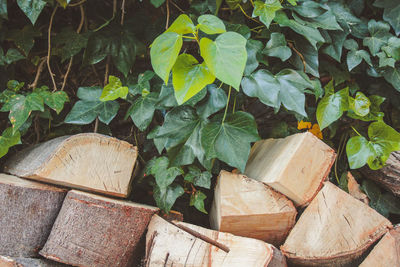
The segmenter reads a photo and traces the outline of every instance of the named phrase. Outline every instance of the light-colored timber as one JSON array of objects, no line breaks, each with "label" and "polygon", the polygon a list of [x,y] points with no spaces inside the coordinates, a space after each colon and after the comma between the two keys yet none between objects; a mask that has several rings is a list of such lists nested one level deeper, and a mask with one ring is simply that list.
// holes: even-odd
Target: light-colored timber
[{"label": "light-colored timber", "polygon": [[32,181],[5,174],[0,174],[0,255],[16,257],[33,257],[38,256],[38,252],[44,245],[63,202],[65,196],[67,192],[66,190]]},{"label": "light-colored timber", "polygon": [[231,234],[214,231],[190,224],[175,221],[170,223],[155,214],[149,225],[146,237],[146,267],[153,267],[163,266],[173,267],[198,267],[202,266],[215,267],[237,267],[241,266],[256,267],[260,266],[279,267],[286,266],[286,262],[284,257],[280,251],[271,245],[259,240],[235,236]]},{"label": "light-colored timber", "polygon": [[368,206],[329,182],[326,182],[321,190],[305,210],[298,221],[293,228],[281,249],[284,254],[292,264],[308,266],[357,266],[356,262],[361,255],[376,241],[388,231],[393,225],[384,217]]},{"label": "light-colored timber", "polygon": [[138,153],[137,148],[126,142],[107,136],[94,133],[84,133],[71,136],[62,136],[21,151],[7,161],[5,165],[5,171],[14,175],[46,182],[80,189],[93,191],[120,197],[127,197],[130,191],[130,184],[133,171]]},{"label": "light-colored timber", "polygon": [[293,226],[295,222],[297,212],[292,202],[283,195],[263,183],[247,177],[243,175],[231,173],[226,171],[221,171],[217,181],[214,193],[214,199],[210,214],[210,221],[212,229],[224,232],[228,232],[235,235],[259,239],[271,244],[278,246],[283,243]]},{"label": "light-colored timber", "polygon": [[283,139],[272,139],[260,140],[253,145],[244,173],[247,176],[265,183],[286,196],[293,201],[296,206],[304,206],[308,204],[317,193],[328,174],[336,156],[335,151],[311,133],[306,132],[289,136]]},{"label": "light-colored timber", "polygon": [[349,172],[347,174],[348,184],[347,182],[349,194],[355,198],[363,202],[368,205],[369,203],[369,199],[368,197],[365,193],[364,194],[360,188],[360,186],[357,182],[353,175]]},{"label": "light-colored timber", "polygon": [[135,203],[129,201],[117,200],[80,191],[73,190],[68,192],[62,207],[46,243],[40,254],[48,259],[76,266],[88,266],[93,267],[108,266],[119,267],[134,266],[132,262],[139,242],[146,229],[151,217],[160,209],[149,206]]},{"label": "light-colored timber", "polygon": [[0,256],[0,267],[67,267],[67,265],[66,265],[52,261],[46,259],[32,258],[14,258],[6,256]]}]

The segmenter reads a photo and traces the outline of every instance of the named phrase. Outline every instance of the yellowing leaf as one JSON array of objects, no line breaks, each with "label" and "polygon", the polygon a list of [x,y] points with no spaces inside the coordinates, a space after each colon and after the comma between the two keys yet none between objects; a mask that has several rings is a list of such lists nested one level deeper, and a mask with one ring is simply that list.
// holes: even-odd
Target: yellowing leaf
[{"label": "yellowing leaf", "polygon": [[302,119],[299,123],[298,121],[298,127],[297,125],[298,130],[307,129],[311,129],[312,127],[312,126],[311,122],[304,122]]}]

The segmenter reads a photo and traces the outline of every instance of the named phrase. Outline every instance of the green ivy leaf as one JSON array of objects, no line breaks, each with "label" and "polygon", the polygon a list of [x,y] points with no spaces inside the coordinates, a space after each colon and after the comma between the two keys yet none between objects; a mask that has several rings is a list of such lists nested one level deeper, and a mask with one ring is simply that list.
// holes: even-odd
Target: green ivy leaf
[{"label": "green ivy leaf", "polygon": [[8,65],[18,61],[25,58],[25,56],[20,53],[17,49],[12,48],[8,49],[8,50],[5,56],[3,54],[1,48],[0,49],[0,66],[2,66],[6,64]]},{"label": "green ivy leaf", "polygon": [[30,20],[33,25],[34,25],[37,19],[41,13],[46,4],[46,2],[42,0],[17,0],[17,3],[20,8]]},{"label": "green ivy leaf", "polygon": [[370,111],[370,107],[371,103],[369,99],[361,92],[357,92],[355,98],[349,97],[349,109],[351,109],[357,115],[362,117],[367,115]]},{"label": "green ivy leaf", "polygon": [[372,62],[371,61],[370,56],[367,51],[363,50],[359,50],[357,51],[349,51],[347,55],[347,60],[348,70],[350,71],[359,65],[362,61],[364,59],[367,64],[371,66],[372,66]]},{"label": "green ivy leaf", "polygon": [[205,171],[203,172],[198,168],[195,166],[188,166],[189,172],[184,176],[184,180],[192,183],[196,186],[199,186],[205,188],[210,189],[211,185],[211,181],[212,175],[209,171]]},{"label": "green ivy leaf", "polygon": [[65,102],[69,101],[68,95],[63,91],[51,92],[47,91],[43,91],[39,93],[44,100],[44,103],[52,109],[58,114],[61,112],[64,106]]},{"label": "green ivy leaf", "polygon": [[360,116],[356,114],[351,110],[348,111],[347,116],[351,117],[351,118],[360,120],[365,121],[371,121],[382,120],[384,116],[384,112],[380,112],[380,105],[384,102],[385,98],[377,95],[373,95],[369,97],[369,100],[371,104],[369,108],[370,112],[365,116]]},{"label": "green ivy leaf", "polygon": [[179,105],[184,103],[202,90],[206,86],[214,82],[215,78],[211,73],[205,63],[199,64],[197,60],[193,56],[189,54],[182,54],[178,56],[175,64],[172,69],[173,81],[173,85],[175,92],[175,96]]},{"label": "green ivy leaf", "polygon": [[202,38],[200,41],[200,52],[209,69],[214,76],[223,82],[233,87],[238,91],[245,67],[247,59],[246,44],[246,39],[238,33],[232,32],[227,32],[218,36],[215,41],[213,41],[207,38]]},{"label": "green ivy leaf", "polygon": [[138,74],[137,83],[136,82],[133,84],[129,83],[129,80],[130,76],[128,79],[128,86],[129,92],[133,95],[141,94],[150,92],[150,80],[154,77],[155,73],[151,71],[148,70],[143,73]]},{"label": "green ivy leaf", "polygon": [[[319,77],[319,69],[318,50],[313,47],[310,43],[303,39],[297,39],[295,42],[296,49],[302,54],[305,62],[305,68],[306,66],[305,72],[310,74],[316,77]],[[298,69],[304,69],[304,65],[303,61],[297,53],[295,53],[293,59],[293,65]]]},{"label": "green ivy leaf", "polygon": [[262,42],[257,40],[249,39],[246,44],[247,57],[246,66],[244,71],[244,75],[248,75],[250,74],[258,67],[259,63],[257,59],[257,54],[262,50],[263,46]]},{"label": "green ivy leaf", "polygon": [[158,99],[156,94],[154,93],[150,93],[149,95],[143,96],[138,97],[128,110],[126,116],[130,116],[132,120],[136,126],[141,131],[143,131],[147,129],[151,122],[156,108],[155,107],[156,104]]},{"label": "green ivy leaf", "polygon": [[161,189],[165,189],[170,185],[172,184],[176,177],[183,174],[183,170],[181,168],[175,167],[168,168],[169,162],[168,158],[164,157],[159,157],[154,163],[153,167],[151,168],[151,172],[155,177],[156,182],[159,188]]},{"label": "green ivy leaf", "polygon": [[285,61],[290,58],[292,54],[291,50],[287,45],[287,43],[285,37],[282,33],[273,32],[271,35],[270,39],[267,43],[266,46],[262,52],[264,54],[271,57],[277,57],[281,59],[283,61]]},{"label": "green ivy leaf", "polygon": [[380,68],[387,67],[395,68],[395,66],[396,60],[393,58],[389,58],[385,52],[379,52],[377,55],[379,59],[379,66]]},{"label": "green ivy leaf", "polygon": [[157,206],[165,212],[167,213],[169,212],[176,201],[176,199],[183,195],[184,193],[184,189],[179,185],[174,184],[169,186],[166,189],[162,189],[157,186],[155,186],[153,192],[153,196],[156,202]]},{"label": "green ivy leaf", "polygon": [[395,31],[396,35],[400,35],[400,19],[398,15],[400,12],[400,5],[397,1],[387,0],[377,0],[372,4],[377,7],[384,8],[384,10],[383,17],[385,21],[389,22]]},{"label": "green ivy leaf", "polygon": [[[341,31],[342,29],[338,23],[337,24],[336,18],[332,11],[329,10],[316,17],[308,18],[299,18],[301,17],[295,14],[297,13],[292,13],[294,19],[301,24],[311,27],[315,28],[319,28],[327,30],[339,30]],[[296,12],[296,8],[300,7],[298,6],[294,8],[293,8]]]},{"label": "green ivy leaf", "polygon": [[183,43],[182,36],[174,32],[167,32],[162,34],[156,38],[151,46],[150,54],[151,56],[151,63],[154,70],[157,75],[167,84],[168,82],[170,72],[175,63],[177,59]]},{"label": "green ivy leaf", "polygon": [[7,19],[8,19],[7,4],[7,0],[0,0],[0,18]]},{"label": "green ivy leaf", "polygon": [[205,14],[207,15],[201,15],[198,19],[198,23],[199,23],[197,27],[202,31],[207,34],[218,34],[226,32],[226,29],[224,23],[217,17],[213,15]]},{"label": "green ivy leaf", "polygon": [[[337,120],[341,117],[344,111],[348,110],[349,103],[348,102],[349,94],[349,90],[347,86],[346,88],[341,90],[336,93],[330,92],[326,88],[326,93],[324,97],[319,101],[317,108],[316,114],[317,120],[321,130],[322,130]],[[333,81],[331,81],[329,86],[333,86]]]},{"label": "green ivy leaf", "polygon": [[185,14],[181,14],[172,24],[166,31],[166,33],[169,32],[177,33],[177,34],[181,35],[185,34],[194,33],[196,29],[191,19]]},{"label": "green ivy leaf", "polygon": [[105,86],[99,99],[104,102],[107,101],[115,100],[116,99],[121,98],[125,99],[128,93],[128,87],[124,86],[122,86],[122,84],[121,80],[117,77],[110,75],[109,78],[109,83]]},{"label": "green ivy leaf", "polygon": [[6,129],[5,129],[0,137],[0,158],[7,154],[10,147],[21,143],[20,138],[20,132],[18,131],[14,132],[12,128],[10,127]]},{"label": "green ivy leaf", "polygon": [[88,41],[88,35],[86,34],[79,34],[75,32],[72,28],[68,27],[69,28],[65,28],[59,33],[56,34],[54,38],[54,44],[57,46],[61,46],[59,54],[61,57],[61,62],[63,62],[68,59],[76,55],[84,48],[86,48]]},{"label": "green ivy leaf", "polygon": [[368,46],[371,53],[374,56],[380,51],[381,47],[385,45],[391,35],[389,32],[390,28],[389,24],[385,23],[386,22],[378,21],[378,22],[373,19],[368,22],[368,28],[371,37],[368,37],[364,38],[363,43],[364,46]]},{"label": "green ivy leaf", "polygon": [[30,50],[31,50],[35,42],[34,41],[35,37],[37,37],[42,36],[40,32],[34,29],[32,25],[26,25],[21,29],[11,30],[7,35],[7,40],[14,41],[15,45],[22,50],[25,54],[26,55],[28,55]]},{"label": "green ivy leaf", "polygon": [[220,88],[218,88],[213,84],[208,86],[207,87],[209,94],[209,96],[206,102],[202,104],[197,107],[197,114],[204,119],[208,118],[208,117],[217,112],[226,106],[227,100],[227,96],[225,92]]},{"label": "green ivy leaf", "polygon": [[255,17],[259,16],[261,22],[265,24],[268,29],[270,25],[270,24],[275,17],[275,13],[279,10],[283,8],[282,7],[279,0],[265,0],[265,2],[258,0],[256,0],[254,3],[253,17]]},{"label": "green ivy leaf", "polygon": [[150,0],[151,4],[156,8],[159,8],[163,3],[164,5],[165,0]]},{"label": "green ivy leaf", "polygon": [[400,60],[400,38],[395,37],[391,37],[388,41],[388,45],[383,47],[382,46],[382,51],[383,51],[390,57],[397,61]]},{"label": "green ivy leaf", "polygon": [[400,91],[400,67],[395,67],[397,68],[386,68],[383,72],[383,76],[387,82],[388,81],[397,91]]},{"label": "green ivy leaf", "polygon": [[351,169],[355,169],[360,168],[366,164],[367,162],[371,162],[376,156],[375,152],[373,148],[366,138],[362,136],[356,136],[349,139],[346,146],[346,151],[348,159],[349,164]]},{"label": "green ivy leaf", "polygon": [[204,201],[207,197],[206,196],[203,192],[199,191],[196,191],[195,193],[191,195],[190,202],[190,206],[193,206],[198,210],[206,214],[208,214],[204,207]]},{"label": "green ivy leaf", "polygon": [[256,123],[252,115],[251,114],[239,111],[228,115],[222,123],[222,116],[217,116],[204,126],[201,132],[201,141],[208,159],[217,157],[219,159],[232,166],[237,168],[243,172],[250,152],[250,143],[259,140]]},{"label": "green ivy leaf", "polygon": [[[330,56],[336,60],[336,61],[341,62],[341,59],[343,47],[345,41],[348,34],[347,32],[338,30],[339,31],[326,31],[326,35],[328,35],[330,40],[326,46],[322,48],[322,52]],[[324,36],[325,39],[328,39],[325,35]]]}]

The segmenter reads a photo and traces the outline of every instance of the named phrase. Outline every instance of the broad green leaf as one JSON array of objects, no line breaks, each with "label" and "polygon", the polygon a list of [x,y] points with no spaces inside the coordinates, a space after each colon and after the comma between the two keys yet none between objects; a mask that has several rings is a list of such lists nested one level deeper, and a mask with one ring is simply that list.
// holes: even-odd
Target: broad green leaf
[{"label": "broad green leaf", "polygon": [[105,101],[109,101],[121,98],[125,99],[128,93],[128,87],[124,86],[122,86],[122,84],[121,80],[117,77],[110,75],[108,84],[105,86],[99,99],[104,102]]},{"label": "broad green leaf", "polygon": [[311,27],[324,29],[327,30],[337,30],[342,31],[342,29],[339,24],[338,24],[334,15],[331,11],[327,11],[321,15],[317,17],[311,18],[299,18],[301,17],[295,14],[297,13],[292,13],[294,19],[301,24]]},{"label": "broad green leaf", "polygon": [[[68,59],[77,54],[84,48],[86,48],[88,41],[88,34],[79,34],[75,32],[72,28],[68,27],[69,28],[65,28],[54,37],[54,44],[61,47],[59,52],[56,53],[61,57],[61,63]],[[93,46],[93,43],[89,44]],[[53,43],[53,38],[52,41]]]},{"label": "broad green leaf", "polygon": [[176,199],[183,195],[184,193],[184,189],[179,185],[174,184],[169,186],[166,189],[162,189],[157,186],[155,186],[153,192],[153,196],[156,202],[157,206],[165,212],[167,213],[169,212],[176,201]]},{"label": "broad green leaf", "polygon": [[[295,42],[295,46],[298,51],[303,55],[303,60],[296,52],[293,56],[293,64],[297,69],[302,70],[304,69],[304,63],[305,61],[305,72],[310,74],[316,77],[319,77],[319,69],[318,50],[314,48],[311,44],[304,39],[297,39]],[[304,58],[304,62],[303,61]]]},{"label": "broad green leaf", "polygon": [[78,90],[77,95],[79,99],[89,101],[99,101],[99,99],[102,93],[102,88],[97,86],[92,86],[94,87],[79,87]]},{"label": "broad green leaf", "polygon": [[201,132],[201,142],[209,159],[216,157],[233,167],[237,167],[240,171],[244,171],[245,166],[250,152],[250,143],[259,140],[256,123],[252,115],[251,114],[239,111],[232,114],[227,115],[225,121],[221,121],[221,116],[217,116],[212,119],[212,121],[205,125]]},{"label": "broad green leaf", "polygon": [[17,0],[17,3],[20,8],[30,20],[33,25],[34,25],[37,19],[41,13],[46,4],[46,2],[42,0]]},{"label": "broad green leaf", "polygon": [[150,80],[154,77],[155,73],[152,71],[150,71],[148,70],[143,73],[141,73],[138,75],[137,82],[135,80],[134,84],[129,83],[130,77],[128,77],[128,86],[129,92],[133,95],[142,94],[142,95],[150,92]]},{"label": "broad green leaf", "polygon": [[167,84],[169,78],[169,74],[177,59],[183,43],[182,36],[174,32],[166,32],[157,37],[154,41],[151,47],[150,53],[151,57],[151,63],[154,70],[157,75]]},{"label": "broad green leaf", "polygon": [[7,33],[7,40],[13,41],[18,48],[19,48],[27,55],[32,48],[35,42],[34,40],[36,36],[37,37],[41,36],[41,35],[40,31],[35,30],[32,25],[26,25],[21,29],[11,30],[11,31]]},{"label": "broad green leaf", "polygon": [[172,69],[173,81],[173,85],[175,92],[175,96],[179,105],[183,104],[185,102],[201,91],[205,86],[214,82],[215,77],[209,70],[205,63],[199,64],[197,60],[192,55],[188,54],[182,54],[178,56],[175,64]]},{"label": "broad green leaf", "polygon": [[193,206],[198,210],[206,214],[208,214],[204,207],[204,201],[207,197],[206,196],[203,192],[199,191],[197,191],[191,195],[190,202],[190,206]]},{"label": "broad green leaf", "polygon": [[198,19],[198,23],[199,23],[197,27],[202,31],[207,34],[218,34],[226,32],[226,29],[224,24],[222,20],[221,20],[217,17],[213,15],[205,14],[207,15],[201,15]]},{"label": "broad green leaf", "polygon": [[249,27],[247,25],[243,24],[236,24],[226,23],[226,27],[228,31],[232,31],[238,33],[244,37],[245,39],[249,39],[251,36],[251,31]]},{"label": "broad green leaf", "polygon": [[385,23],[386,22],[378,21],[378,22],[372,19],[368,23],[368,29],[370,33],[370,37],[368,37],[364,38],[363,43],[364,46],[368,46],[371,53],[374,56],[380,51],[381,47],[385,45],[391,35],[389,32],[390,28],[389,24]]},{"label": "broad green leaf", "polygon": [[340,1],[330,1],[326,3],[329,7],[336,17],[337,22],[341,25],[342,29],[347,32],[358,38],[363,38],[367,36],[368,30],[366,26],[364,21],[354,15],[351,11],[347,5]]},{"label": "broad green leaf", "polygon": [[287,46],[287,43],[285,37],[282,33],[273,32],[271,35],[270,39],[267,43],[266,46],[262,52],[264,54],[271,57],[277,57],[281,59],[283,61],[287,61],[285,60],[289,59],[292,54],[292,53],[291,49]]},{"label": "broad green leaf", "polygon": [[100,107],[98,111],[98,117],[100,121],[108,125],[117,114],[118,111],[120,106],[119,106],[118,102],[114,101],[108,101],[104,102],[101,102],[102,105]]},{"label": "broad green leaf", "polygon": [[256,0],[254,3],[253,17],[255,17],[259,16],[261,22],[262,22],[269,28],[270,24],[275,17],[275,13],[279,10],[283,8],[282,7],[279,0],[265,0],[265,2],[258,0]]},{"label": "broad green leaf", "polygon": [[202,104],[197,107],[197,111],[198,115],[204,119],[208,118],[211,115],[217,112],[226,106],[227,102],[227,96],[223,89],[222,88],[218,88],[213,84],[208,86],[207,87],[209,95],[209,96],[206,102]]},{"label": "broad green leaf", "polygon": [[13,91],[17,92],[26,84],[23,82],[19,82],[15,80],[9,80],[7,83],[7,87],[9,90],[13,90]]},{"label": "broad green leaf", "polygon": [[376,157],[375,151],[367,139],[361,136],[356,136],[349,139],[346,146],[346,151],[348,159],[349,164],[351,169],[355,169],[360,168],[370,161]]},{"label": "broad green leaf", "polygon": [[0,158],[7,154],[9,148],[13,146],[21,143],[20,138],[20,132],[18,131],[17,130],[14,134],[12,127],[5,129],[0,137]]},{"label": "broad green leaf", "polygon": [[44,103],[52,109],[58,114],[61,112],[64,106],[65,102],[69,101],[68,95],[63,91],[51,92],[47,91],[43,91],[39,93],[42,97],[44,101]]},{"label": "broad green leaf", "polygon": [[246,44],[247,57],[246,66],[244,71],[244,75],[248,75],[250,74],[258,67],[259,63],[257,59],[257,54],[262,50],[263,46],[262,42],[257,40],[249,39]]},{"label": "broad green leaf", "polygon": [[155,93],[150,93],[149,95],[143,96],[138,97],[128,110],[126,116],[130,116],[132,120],[136,126],[141,131],[145,131],[151,122],[155,111],[155,105],[157,102],[157,97]]},{"label": "broad green leaf", "polygon": [[370,111],[370,107],[371,103],[369,99],[361,92],[357,92],[355,98],[349,97],[349,107],[353,112],[354,110],[355,114],[362,117],[367,115]]},{"label": "broad green leaf", "polygon": [[348,70],[350,71],[359,65],[362,61],[364,58],[364,60],[368,65],[372,66],[372,61],[371,63],[370,55],[364,50],[360,50],[356,51],[349,51],[347,55],[347,60]]},{"label": "broad green leaf", "polygon": [[155,8],[159,8],[163,3],[164,5],[165,0],[150,0],[150,2]]},{"label": "broad green leaf", "polygon": [[315,18],[322,15],[326,10],[325,8],[322,8],[320,4],[315,1],[303,1],[298,5],[292,8],[290,8],[303,17],[308,18]]},{"label": "broad green leaf", "polygon": [[398,15],[400,12],[400,3],[396,1],[388,0],[377,0],[372,4],[377,7],[384,8],[384,10],[383,17],[385,21],[389,22],[395,31],[396,35],[400,35],[400,18]]},{"label": "broad green leaf", "polygon": [[388,81],[397,91],[400,91],[400,67],[395,67],[397,68],[386,68],[383,73],[383,76],[387,82]]},{"label": "broad green leaf", "polygon": [[337,120],[341,117],[344,111],[348,110],[349,103],[348,105],[349,90],[347,86],[346,88],[339,91],[335,93],[327,95],[327,93],[319,102],[317,108],[316,114],[317,120],[321,130],[322,130]]},{"label": "broad green leaf", "polygon": [[221,81],[233,87],[238,91],[245,67],[247,59],[246,44],[246,39],[238,33],[232,32],[227,32],[218,36],[215,41],[213,41],[205,37],[200,40],[200,52],[209,69],[213,75]]},{"label": "broad green leaf", "polygon": [[167,32],[171,32],[176,33],[180,35],[192,33],[196,31],[196,29],[191,19],[185,14],[181,14],[171,25],[166,31]]},{"label": "broad green leaf", "polygon": [[180,168],[174,167],[168,168],[169,163],[168,158],[164,157],[159,157],[154,163],[153,167],[151,168],[151,172],[155,177],[156,182],[159,187],[159,188],[163,189],[167,188],[170,184],[172,184],[176,177],[183,174],[183,170]]},{"label": "broad green leaf", "polygon": [[382,48],[383,51],[390,57],[396,60],[396,61],[400,60],[400,38],[395,37],[391,37],[388,41],[388,45],[383,47]]},{"label": "broad green leaf", "polygon": [[379,59],[379,66],[380,68],[387,67],[395,68],[395,66],[396,60],[393,58],[389,58],[385,52],[379,52],[377,55]]},{"label": "broad green leaf", "polygon": [[347,39],[344,43],[344,47],[349,50],[353,51],[357,51],[359,47],[357,42],[353,39]]},{"label": "broad green leaf", "polygon": [[326,31],[326,34],[329,35],[330,40],[331,40],[328,45],[322,48],[322,52],[330,56],[336,60],[336,61],[341,62],[341,57],[344,43],[348,34],[347,32],[337,30],[339,31]]},{"label": "broad green leaf", "polygon": [[351,117],[352,118],[364,121],[371,121],[382,120],[384,116],[384,113],[380,111],[380,105],[384,102],[385,98],[377,95],[373,95],[369,97],[369,99],[371,104],[369,110],[370,108],[370,112],[365,116],[360,116],[356,114],[351,110],[348,111],[347,116]]},{"label": "broad green leaf", "polygon": [[162,87],[161,85],[161,90],[159,95],[157,104],[157,108],[164,108],[162,109],[174,107],[178,106],[178,104],[175,97],[174,90],[172,83],[172,79],[169,79],[168,84],[163,83]]},{"label": "broad green leaf", "polygon": [[389,154],[393,151],[395,151],[400,150],[400,134],[395,130],[391,127],[386,124],[382,121],[378,121],[380,122],[375,122],[371,123],[368,129],[368,135],[370,139],[370,141],[383,147],[385,151],[390,151]]},{"label": "broad green leaf", "polygon": [[7,19],[8,19],[7,4],[7,0],[0,0],[0,18]]},{"label": "broad green leaf", "polygon": [[7,50],[7,52],[5,56],[4,57],[1,53],[2,51],[0,48],[0,66],[7,64],[8,65],[18,61],[25,58],[25,56],[20,53],[17,49],[11,48]]},{"label": "broad green leaf", "polygon": [[211,181],[212,175],[210,172],[206,171],[202,172],[200,169],[195,166],[188,166],[189,172],[184,176],[184,180],[192,183],[196,186],[199,186],[205,188],[210,189],[211,185]]}]

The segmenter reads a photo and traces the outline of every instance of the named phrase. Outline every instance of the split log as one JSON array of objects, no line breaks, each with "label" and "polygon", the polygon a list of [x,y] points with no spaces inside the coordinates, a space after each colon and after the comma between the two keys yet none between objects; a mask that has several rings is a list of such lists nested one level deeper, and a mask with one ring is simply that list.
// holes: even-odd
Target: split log
[{"label": "split log", "polygon": [[231,233],[235,235],[259,239],[276,246],[281,245],[284,241],[295,223],[297,211],[292,202],[284,196],[261,182],[254,180],[242,175],[221,171],[217,181],[214,193],[214,199],[210,214],[211,227],[216,230]]},{"label": "split log", "polygon": [[286,266],[286,260],[280,251],[271,245],[259,240],[248,238],[235,236],[231,234],[214,231],[190,224],[175,221],[170,223],[155,214],[149,225],[146,237],[146,267],[169,266],[182,266],[190,267],[205,266],[226,267],[243,266],[256,267],[260,266],[281,267]]},{"label": "split log", "polygon": [[0,174],[0,255],[16,257],[33,257],[38,255],[38,251],[43,247],[50,232],[54,222],[60,209],[64,198],[67,192],[66,190],[4,174]]},{"label": "split log", "polygon": [[360,168],[361,172],[365,175],[365,177],[373,180],[380,184],[385,188],[391,192],[398,197],[400,197],[400,151],[396,151],[391,153],[384,167],[378,170],[372,170],[368,167]]},{"label": "split log", "polygon": [[137,148],[126,142],[108,136],[92,133],[85,133],[71,136],[67,136],[59,137],[24,150],[17,154],[6,162],[5,167],[6,172],[22,177],[75,188],[93,191],[120,197],[127,197],[130,191],[130,185],[132,174],[138,153]]},{"label": "split log", "polygon": [[367,257],[362,263],[359,267],[368,267],[387,266],[389,267],[400,266],[400,228],[399,226],[394,229],[390,230],[378,243]]},{"label": "split log", "polygon": [[390,221],[362,202],[354,198],[350,195],[327,181],[322,189],[307,207],[290,233],[281,250],[291,263],[300,265],[311,266],[355,266],[356,262],[363,253],[376,241],[392,227]]},{"label": "split log", "polygon": [[15,258],[3,256],[0,256],[0,266],[3,267],[64,267],[68,266],[66,265],[52,261],[46,259],[28,258]]},{"label": "split log", "polygon": [[349,172],[347,174],[347,183],[349,194],[355,198],[363,202],[367,205],[369,205],[369,200],[368,196],[364,193],[362,191],[360,188],[360,186],[357,182],[353,175]]},{"label": "split log", "polygon": [[336,156],[335,151],[311,133],[310,132],[296,134],[282,139],[268,139],[259,141],[255,143],[251,150],[244,174],[252,178],[265,183],[286,196],[294,202],[296,206],[304,206],[308,204],[318,192],[329,173]]},{"label": "split log", "polygon": [[73,190],[68,193],[48,239],[44,247],[40,252],[41,255],[49,259],[68,264],[78,266],[90,266],[94,267],[99,266],[130,266],[132,260],[135,256],[135,250],[151,218],[160,209],[127,201],[117,200],[79,191]]}]

